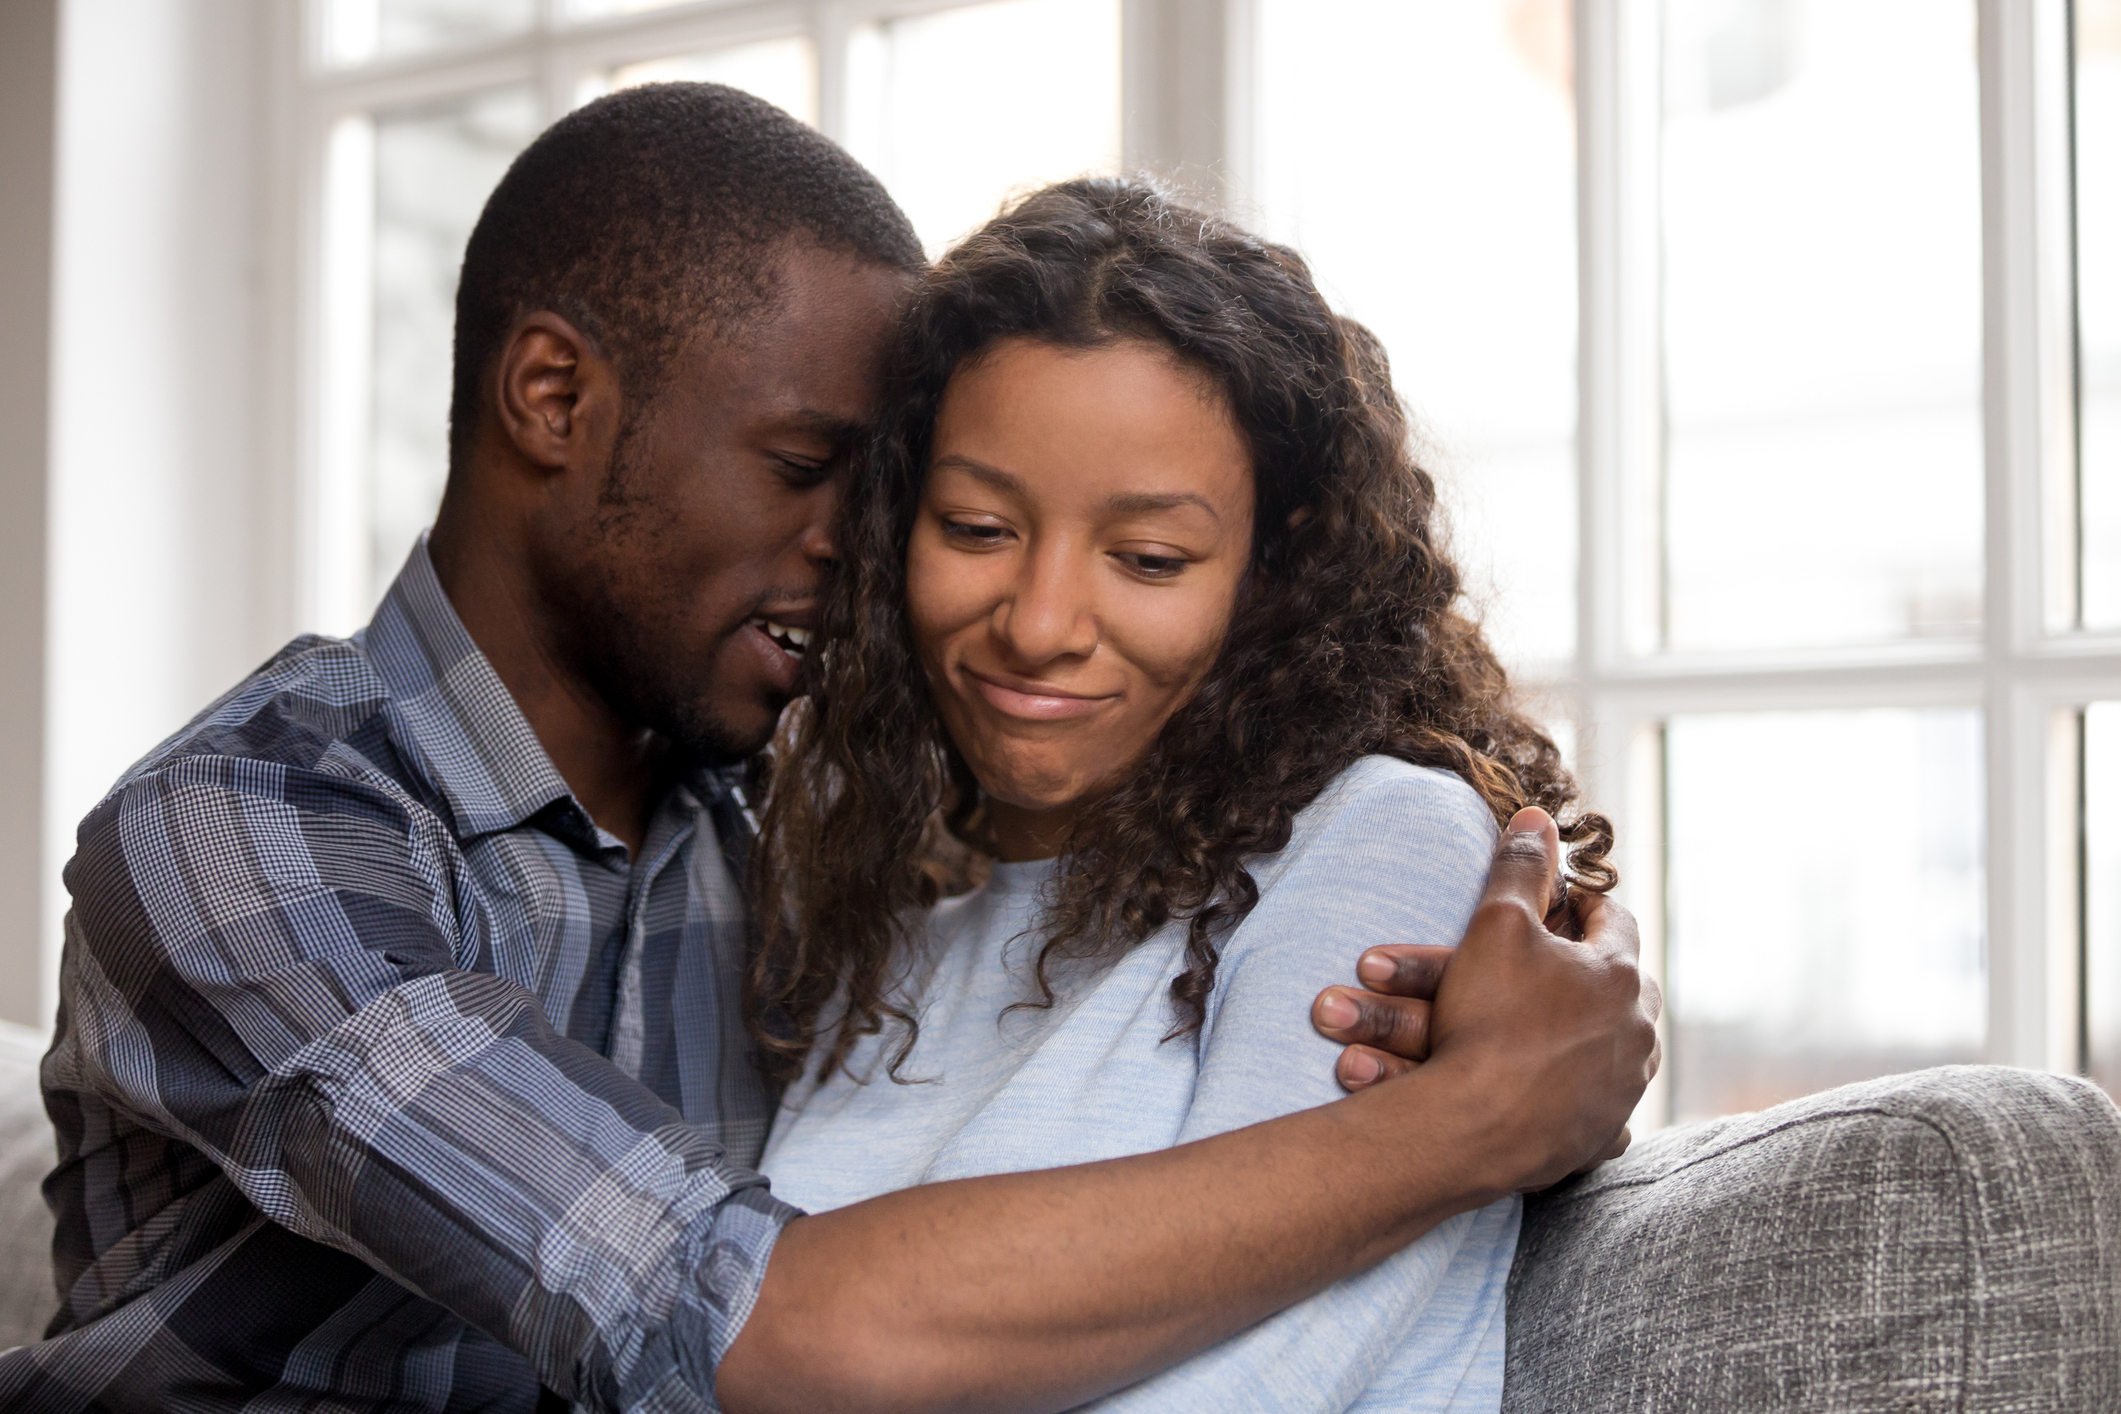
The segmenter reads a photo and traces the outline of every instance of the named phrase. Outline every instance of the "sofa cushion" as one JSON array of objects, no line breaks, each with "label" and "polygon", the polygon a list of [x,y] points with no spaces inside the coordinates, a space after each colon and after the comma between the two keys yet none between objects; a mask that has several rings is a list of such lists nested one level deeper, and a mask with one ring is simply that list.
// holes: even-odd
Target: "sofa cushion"
[{"label": "sofa cushion", "polygon": [[57,1306],[51,1259],[53,1219],[42,1198],[41,1183],[56,1161],[55,1135],[43,1108],[38,1081],[38,1063],[43,1044],[31,1034],[0,1023],[0,1351],[39,1338]]},{"label": "sofa cushion", "polygon": [[1661,1133],[1590,1175],[1528,1200],[1510,1296],[1505,1409],[1520,1414],[1706,1410],[1864,1411],[1946,1409],[1975,1414],[2121,1409],[2121,1110],[2079,1079],[1992,1067],[1949,1067],[1842,1088],[1769,1110]]}]

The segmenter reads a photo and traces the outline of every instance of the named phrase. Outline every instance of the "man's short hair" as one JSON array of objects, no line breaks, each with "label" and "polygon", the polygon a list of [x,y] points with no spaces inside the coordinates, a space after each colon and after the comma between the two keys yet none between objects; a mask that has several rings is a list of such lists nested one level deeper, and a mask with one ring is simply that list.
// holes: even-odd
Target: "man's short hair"
[{"label": "man's short hair", "polygon": [[730,331],[771,297],[772,258],[797,233],[869,261],[910,271],[921,268],[924,256],[912,227],[878,180],[841,148],[769,102],[723,85],[664,83],[625,89],[591,103],[556,122],[518,156],[488,200],[468,242],[457,292],[451,427],[451,468],[461,462],[478,423],[482,382],[516,319],[540,309],[566,317],[616,363],[630,403],[654,397],[666,361],[701,328]]}]

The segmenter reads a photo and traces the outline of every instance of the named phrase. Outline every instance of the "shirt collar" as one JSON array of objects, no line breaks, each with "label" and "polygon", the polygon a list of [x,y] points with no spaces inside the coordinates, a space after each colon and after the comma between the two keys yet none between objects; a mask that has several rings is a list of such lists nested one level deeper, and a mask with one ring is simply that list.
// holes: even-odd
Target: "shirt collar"
[{"label": "shirt collar", "polygon": [[575,817],[562,832],[571,835],[586,828],[590,848],[616,846],[618,842],[596,828],[569,790],[511,694],[470,637],[438,581],[423,532],[368,626],[355,635],[391,692],[400,742],[449,804],[459,837],[470,838],[517,827],[558,801]]}]

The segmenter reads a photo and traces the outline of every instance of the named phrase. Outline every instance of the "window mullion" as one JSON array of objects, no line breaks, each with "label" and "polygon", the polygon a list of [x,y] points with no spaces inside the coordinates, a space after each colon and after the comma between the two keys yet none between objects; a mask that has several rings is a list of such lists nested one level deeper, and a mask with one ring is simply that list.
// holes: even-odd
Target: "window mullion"
[{"label": "window mullion", "polygon": [[2063,553],[2070,539],[2044,519],[2070,475],[2073,374],[2069,333],[2066,7],[2062,0],[1982,0],[1979,4],[1984,282],[1985,555],[1984,639],[1986,728],[1988,938],[1990,989],[1989,1057],[2001,1063],[2075,1068],[2074,961],[2055,956],[2055,940],[2075,933],[2053,910],[2052,858],[2069,848],[2048,797],[2063,789],[2050,765],[2063,723],[2053,707],[2019,682],[2021,663],[2047,632],[2074,617],[2074,567]]}]

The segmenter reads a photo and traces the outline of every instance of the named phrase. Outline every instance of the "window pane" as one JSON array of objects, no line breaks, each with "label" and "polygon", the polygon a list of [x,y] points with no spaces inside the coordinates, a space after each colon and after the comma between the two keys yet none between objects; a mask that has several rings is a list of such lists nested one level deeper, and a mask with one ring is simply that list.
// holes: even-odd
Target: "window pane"
[{"label": "window pane", "polygon": [[2075,0],[2076,95],[2075,100],[2078,326],[2082,354],[2080,427],[2084,621],[2091,627],[2121,627],[2121,0]]},{"label": "window pane", "polygon": [[527,31],[536,21],[538,0],[324,0],[325,46],[330,63],[350,64],[493,39]]},{"label": "window pane", "polygon": [[1678,717],[1668,726],[1670,1066],[1678,1121],[1760,1108],[1799,1095],[1876,1075],[1981,1058],[1987,1025],[1980,720],[1973,710],[1881,710]]},{"label": "window pane", "polygon": [[451,381],[454,297],[464,246],[487,197],[516,153],[538,132],[538,109],[528,89],[506,89],[431,108],[378,115],[375,121],[373,432],[371,602],[397,572],[416,537],[432,520],[447,471],[447,420]]},{"label": "window pane", "polygon": [[1255,199],[1266,232],[1303,250],[1334,303],[1378,333],[1392,357],[1396,386],[1414,407],[1455,523],[1455,543],[1499,648],[1513,661],[1566,659],[1574,648],[1576,261],[1571,6],[1564,0],[1259,0]]},{"label": "window pane", "polygon": [[584,85],[579,102],[619,88],[654,82],[689,81],[725,84],[766,99],[813,127],[818,121],[817,65],[814,46],[807,37],[790,37],[698,53],[670,56],[622,66]]},{"label": "window pane", "polygon": [[2085,979],[2091,1074],[2115,1097],[2121,1100],[2121,701],[2091,705],[2086,714],[2083,770],[2086,785],[2084,830],[2086,957]]},{"label": "window pane", "polygon": [[1681,649],[1742,649],[1968,635],[1978,627],[1982,512],[1980,155],[1974,6],[1964,0],[1668,0],[1662,183],[1669,441],[1665,489],[1668,645]]},{"label": "window pane", "polygon": [[1117,170],[1120,145],[1120,8],[1118,0],[1001,0],[878,25],[855,32],[848,54],[848,148],[886,183],[934,255],[993,215],[1008,195],[1069,177]]}]

